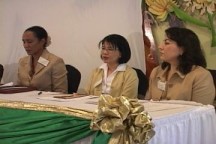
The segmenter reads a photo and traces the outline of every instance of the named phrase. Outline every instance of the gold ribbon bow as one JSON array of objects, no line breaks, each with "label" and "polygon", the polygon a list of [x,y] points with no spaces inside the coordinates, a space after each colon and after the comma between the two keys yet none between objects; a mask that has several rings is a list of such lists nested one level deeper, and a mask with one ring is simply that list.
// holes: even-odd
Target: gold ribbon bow
[{"label": "gold ribbon bow", "polygon": [[142,143],[146,144],[149,139],[153,137],[154,133],[155,133],[153,129],[154,126],[148,113],[144,111],[144,106],[139,103],[137,99],[126,99],[128,98],[122,96],[118,97],[113,97],[109,95],[103,95],[99,97],[98,108],[95,112],[93,118],[91,122],[90,128],[94,130],[100,130],[103,132],[108,133],[112,133],[112,136],[109,142],[111,144],[127,144]]}]

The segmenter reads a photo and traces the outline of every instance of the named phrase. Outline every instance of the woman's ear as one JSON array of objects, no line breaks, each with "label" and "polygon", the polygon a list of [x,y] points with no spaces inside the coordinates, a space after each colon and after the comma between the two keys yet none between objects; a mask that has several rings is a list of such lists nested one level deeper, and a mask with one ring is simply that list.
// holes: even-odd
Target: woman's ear
[{"label": "woman's ear", "polygon": [[182,47],[180,47],[179,55],[181,55],[179,56],[183,55],[184,51]]},{"label": "woman's ear", "polygon": [[40,40],[40,42],[45,48],[46,46],[46,40],[44,38]]},{"label": "woman's ear", "polygon": [[121,52],[120,54],[119,52],[119,58],[123,57],[122,56]]}]

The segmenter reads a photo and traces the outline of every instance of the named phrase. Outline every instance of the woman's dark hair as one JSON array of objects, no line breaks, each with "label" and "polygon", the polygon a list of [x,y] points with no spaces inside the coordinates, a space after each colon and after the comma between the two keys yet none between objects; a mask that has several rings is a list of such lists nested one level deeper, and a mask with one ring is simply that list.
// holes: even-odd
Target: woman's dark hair
[{"label": "woman's dark hair", "polygon": [[[165,30],[166,36],[170,39],[176,42],[177,45],[183,50],[183,54],[178,57],[179,61],[179,64],[178,69],[181,73],[186,74],[190,72],[192,68],[193,65],[201,66],[205,68],[206,68],[206,61],[202,50],[200,44],[198,37],[193,31],[186,28],[174,27],[172,27]],[[162,65],[162,69],[164,69],[168,66],[170,69],[170,64],[166,62],[163,62]]]},{"label": "woman's dark hair", "polygon": [[47,44],[48,34],[47,32],[43,27],[39,26],[31,26],[33,27],[29,27],[29,28],[25,30],[25,32],[30,31],[34,33],[35,37],[39,38],[37,39],[40,40],[45,39],[45,43],[44,46],[45,48]]},{"label": "woman's dark hair", "polygon": [[130,60],[131,56],[131,52],[130,47],[128,42],[123,36],[116,34],[112,34],[110,35],[109,35],[103,38],[99,43],[99,48],[106,42],[110,43],[115,50],[118,49],[121,54],[121,56],[118,61],[119,64],[126,63]]}]

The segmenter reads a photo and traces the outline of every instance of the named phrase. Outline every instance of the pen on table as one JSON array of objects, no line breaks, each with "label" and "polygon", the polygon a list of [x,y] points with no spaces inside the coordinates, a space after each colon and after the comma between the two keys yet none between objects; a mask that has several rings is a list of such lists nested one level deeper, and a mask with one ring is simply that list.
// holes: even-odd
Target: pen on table
[{"label": "pen on table", "polygon": [[37,94],[40,95],[42,94],[42,91],[41,91]]}]

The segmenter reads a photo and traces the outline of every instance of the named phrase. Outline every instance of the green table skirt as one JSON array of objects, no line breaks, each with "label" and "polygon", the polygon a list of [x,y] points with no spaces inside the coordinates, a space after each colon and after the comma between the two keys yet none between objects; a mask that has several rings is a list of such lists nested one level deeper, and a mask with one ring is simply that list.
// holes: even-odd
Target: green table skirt
[{"label": "green table skirt", "polygon": [[94,134],[92,144],[107,144],[112,134],[105,134],[99,131],[93,131],[89,128],[90,124],[90,120],[85,119],[67,115],[59,113],[51,112],[40,111],[17,109],[12,108],[0,107],[0,144],[70,144],[76,141]]}]

